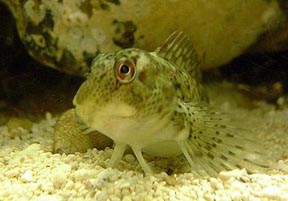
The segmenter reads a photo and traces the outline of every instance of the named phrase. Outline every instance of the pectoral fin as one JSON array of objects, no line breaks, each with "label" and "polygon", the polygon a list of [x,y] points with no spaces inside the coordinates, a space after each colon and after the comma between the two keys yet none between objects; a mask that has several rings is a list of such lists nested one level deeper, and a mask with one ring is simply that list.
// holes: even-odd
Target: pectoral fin
[{"label": "pectoral fin", "polygon": [[222,117],[226,115],[214,111],[211,107],[192,102],[190,103],[179,103],[178,112],[182,113],[187,119],[186,125],[190,128],[188,140],[178,141],[183,153],[189,162],[192,168],[198,172],[204,171],[209,175],[215,175],[223,170],[230,170],[238,168],[245,168],[249,171],[252,171],[269,167],[268,161],[263,147],[258,143],[256,138],[253,139],[253,136],[250,131],[233,127],[228,125],[229,123]]}]

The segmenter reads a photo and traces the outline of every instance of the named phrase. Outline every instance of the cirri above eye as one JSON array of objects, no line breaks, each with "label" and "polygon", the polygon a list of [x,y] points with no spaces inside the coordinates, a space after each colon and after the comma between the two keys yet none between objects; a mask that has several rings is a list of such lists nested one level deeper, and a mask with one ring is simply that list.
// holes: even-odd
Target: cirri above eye
[{"label": "cirri above eye", "polygon": [[121,60],[117,62],[115,66],[115,71],[117,79],[122,83],[128,83],[134,80],[136,72],[135,65],[131,61],[127,60]]}]

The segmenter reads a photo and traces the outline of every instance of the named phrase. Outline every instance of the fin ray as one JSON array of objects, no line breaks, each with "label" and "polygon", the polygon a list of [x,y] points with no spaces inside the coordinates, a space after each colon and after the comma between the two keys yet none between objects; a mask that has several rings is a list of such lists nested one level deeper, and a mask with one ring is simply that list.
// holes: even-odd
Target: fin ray
[{"label": "fin ray", "polygon": [[[258,144],[256,140],[248,136],[249,132],[235,127],[229,126],[220,112],[215,112],[209,106],[192,103],[179,103],[179,112],[184,114],[188,120],[187,125],[192,127],[192,132],[187,140],[183,143],[192,161],[200,165],[202,167],[196,167],[196,171],[203,170],[209,175],[213,176],[218,172],[222,170],[230,170],[238,168],[245,168],[250,172],[270,167],[267,162],[268,158],[265,154],[264,148]],[[191,168],[195,169],[195,165]]]},{"label": "fin ray", "polygon": [[155,50],[156,54],[163,58],[164,58],[177,65],[178,68],[183,68],[187,70],[189,74],[195,78],[196,80],[200,80],[201,79],[200,68],[201,63],[196,52],[195,48],[193,47],[189,37],[182,32],[174,32]]}]

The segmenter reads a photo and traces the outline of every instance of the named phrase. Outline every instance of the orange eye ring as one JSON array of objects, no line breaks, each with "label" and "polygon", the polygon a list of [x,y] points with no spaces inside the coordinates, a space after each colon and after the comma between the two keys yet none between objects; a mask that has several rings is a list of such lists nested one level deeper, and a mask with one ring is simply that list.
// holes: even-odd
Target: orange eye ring
[{"label": "orange eye ring", "polygon": [[121,61],[117,62],[117,63],[115,67],[115,71],[117,79],[122,83],[128,83],[134,80],[136,73],[135,65],[131,62],[128,60],[124,60],[126,61]]}]

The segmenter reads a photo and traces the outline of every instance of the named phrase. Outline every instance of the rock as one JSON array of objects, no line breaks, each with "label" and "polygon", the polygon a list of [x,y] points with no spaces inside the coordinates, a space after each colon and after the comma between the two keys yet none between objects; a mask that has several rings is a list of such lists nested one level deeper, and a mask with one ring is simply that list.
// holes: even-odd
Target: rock
[{"label": "rock", "polygon": [[286,0],[273,0],[269,1],[257,0],[244,1],[240,0],[226,1],[228,0],[206,1],[199,0],[191,1],[159,1],[152,0],[140,1],[102,1],[98,0],[72,1],[29,0],[25,1],[15,0],[0,0],[10,7],[16,21],[20,37],[30,53],[35,59],[48,66],[70,73],[83,76],[88,71],[92,59],[100,52],[105,52],[130,47],[137,47],[151,51],[156,45],[174,31],[183,31],[190,36],[198,53],[203,59],[203,68],[207,69],[223,65],[244,52],[253,44],[266,38],[265,42],[259,42],[260,50],[271,50],[271,41],[275,44],[274,36],[278,38],[276,46],[282,46],[277,49],[283,49],[288,38],[287,29],[287,22],[284,15],[287,9]]}]

